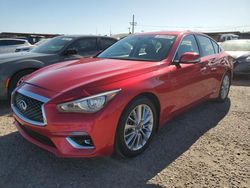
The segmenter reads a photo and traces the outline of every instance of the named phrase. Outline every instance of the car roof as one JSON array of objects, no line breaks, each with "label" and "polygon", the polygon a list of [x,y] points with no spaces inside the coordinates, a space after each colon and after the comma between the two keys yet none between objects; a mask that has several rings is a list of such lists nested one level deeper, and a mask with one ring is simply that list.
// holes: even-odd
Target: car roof
[{"label": "car roof", "polygon": [[153,32],[139,33],[134,35],[178,35],[193,34],[198,34],[205,35],[205,34],[200,32],[186,31],[162,31],[158,32]]}]

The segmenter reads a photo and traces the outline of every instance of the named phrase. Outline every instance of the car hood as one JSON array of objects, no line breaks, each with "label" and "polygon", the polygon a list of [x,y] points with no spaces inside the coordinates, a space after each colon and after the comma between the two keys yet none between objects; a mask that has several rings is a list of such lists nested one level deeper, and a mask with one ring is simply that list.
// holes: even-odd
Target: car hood
[{"label": "car hood", "polygon": [[19,52],[17,53],[11,53],[1,54],[0,57],[0,64],[3,63],[14,61],[18,61],[27,59],[31,59],[47,56],[51,56],[51,54],[34,53],[32,52]]},{"label": "car hood", "polygon": [[71,61],[60,63],[46,67],[37,71],[29,76],[25,80],[25,82],[51,91],[58,92],[64,92],[78,87],[83,86],[87,88],[100,86],[103,85],[121,80],[141,74],[148,72],[155,68],[158,63],[156,62],[134,61],[111,59],[89,58],[82,58],[84,59]]},{"label": "car hood", "polygon": [[249,56],[250,56],[250,52],[248,51],[227,51],[225,52],[234,58],[234,59],[243,58]]}]

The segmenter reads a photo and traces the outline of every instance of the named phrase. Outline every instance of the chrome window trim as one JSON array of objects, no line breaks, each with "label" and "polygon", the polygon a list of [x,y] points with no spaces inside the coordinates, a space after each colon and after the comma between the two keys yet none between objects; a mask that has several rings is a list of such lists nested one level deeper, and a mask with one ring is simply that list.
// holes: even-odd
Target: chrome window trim
[{"label": "chrome window trim", "polygon": [[[47,123],[47,121],[44,106],[49,100],[49,98],[44,97],[40,95],[34,93],[23,89],[21,88],[17,88],[12,92],[11,103],[11,107],[13,111],[17,116],[18,117],[27,123],[38,126],[45,126]],[[13,103],[13,95],[17,92],[18,92],[26,96],[42,102],[44,103],[41,107],[42,114],[43,118],[43,122],[39,122],[31,120],[25,117],[21,114],[16,109]]]},{"label": "chrome window trim", "polygon": [[95,149],[95,146],[82,146],[77,143],[69,137],[66,137],[67,142],[74,148],[77,149]]}]

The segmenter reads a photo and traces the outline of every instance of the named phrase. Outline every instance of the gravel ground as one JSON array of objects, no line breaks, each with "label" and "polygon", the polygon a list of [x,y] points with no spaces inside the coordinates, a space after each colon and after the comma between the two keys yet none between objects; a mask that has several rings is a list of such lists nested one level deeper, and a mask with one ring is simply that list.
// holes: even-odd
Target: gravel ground
[{"label": "gravel ground", "polygon": [[234,84],[231,88],[229,99],[224,103],[220,103],[208,102],[200,105],[179,116],[168,123],[158,134],[154,139],[149,148],[141,155],[135,158],[126,160],[116,159],[108,157],[104,158],[84,159],[60,159],[47,152],[40,149],[22,138],[17,132],[13,124],[13,120],[10,115],[10,110],[6,102],[0,102],[0,187],[23,187],[27,188],[32,187],[110,187],[195,187],[199,188],[204,187],[250,187],[250,80],[235,80]]}]

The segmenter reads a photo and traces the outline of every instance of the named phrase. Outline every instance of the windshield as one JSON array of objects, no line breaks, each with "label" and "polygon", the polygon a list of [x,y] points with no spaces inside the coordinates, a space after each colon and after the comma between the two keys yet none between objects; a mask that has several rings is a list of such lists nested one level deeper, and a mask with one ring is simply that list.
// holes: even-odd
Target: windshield
[{"label": "windshield", "polygon": [[48,40],[36,47],[32,50],[30,51],[32,52],[48,54],[55,54],[59,52],[61,50],[73,40],[73,38],[69,37],[58,37]]},{"label": "windshield", "polygon": [[250,51],[250,40],[235,40],[233,41],[228,41],[221,43],[222,48],[226,51]]},{"label": "windshield", "polygon": [[136,35],[132,36],[129,36],[117,42],[97,56],[97,57],[101,58],[120,59],[132,60],[151,61],[160,61],[166,58],[167,55],[172,45],[175,41],[176,37],[175,35]]}]

